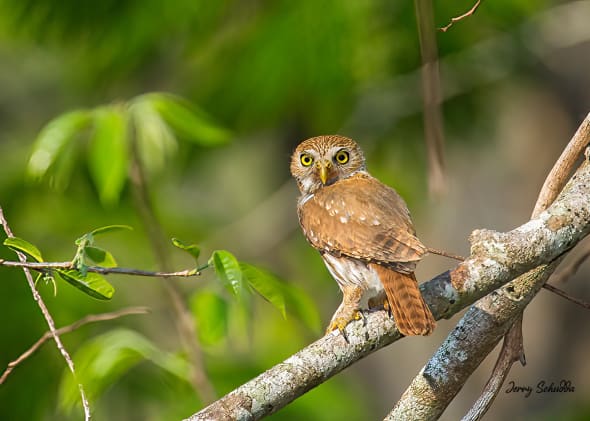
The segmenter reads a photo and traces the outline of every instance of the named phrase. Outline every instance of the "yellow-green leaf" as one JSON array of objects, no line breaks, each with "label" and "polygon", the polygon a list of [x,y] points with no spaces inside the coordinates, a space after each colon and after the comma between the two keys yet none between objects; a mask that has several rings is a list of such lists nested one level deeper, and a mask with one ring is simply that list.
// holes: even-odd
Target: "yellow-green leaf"
[{"label": "yellow-green leaf", "polygon": [[113,286],[102,276],[96,273],[90,272],[84,274],[77,270],[74,269],[70,270],[56,270],[60,277],[72,285],[86,293],[88,295],[101,300],[107,300],[111,299],[115,291]]},{"label": "yellow-green leaf", "polygon": [[178,148],[177,141],[172,131],[168,125],[154,108],[151,99],[153,93],[140,96],[133,100],[129,108],[136,134],[137,148],[141,162],[150,173],[156,173],[164,167],[166,160],[175,154]]},{"label": "yellow-green leaf", "polygon": [[93,401],[99,400],[100,395],[119,380],[124,374],[143,361],[149,361],[164,372],[172,375],[188,384],[190,371],[188,361],[181,355],[167,352],[160,349],[146,337],[134,331],[126,329],[114,329],[83,342],[73,356],[76,366],[77,378],[73,377],[68,369],[64,370],[59,388],[59,401],[63,410],[69,411],[80,404],[79,388],[78,381],[84,382],[88,398]]},{"label": "yellow-green leaf", "polygon": [[84,129],[89,126],[91,120],[89,111],[83,110],[78,110],[63,114],[49,122],[40,132],[35,142],[32,153],[27,166],[27,173],[34,178],[39,178],[44,176],[48,170],[60,157],[65,146],[77,135]]},{"label": "yellow-green leaf", "polygon": [[286,310],[284,289],[282,284],[278,279],[268,272],[241,261],[240,266],[244,278],[249,285],[259,294],[281,312],[282,316],[286,319]]},{"label": "yellow-green leaf", "polygon": [[117,263],[111,253],[101,248],[93,246],[84,246],[84,252],[89,259],[97,265],[103,267],[117,267]]},{"label": "yellow-green leaf", "polygon": [[243,290],[242,273],[238,260],[229,252],[224,250],[218,250],[214,251],[209,261],[210,265],[214,266],[217,277],[221,280],[224,286],[231,292],[237,296],[241,295]]},{"label": "yellow-green leaf", "polygon": [[101,202],[106,205],[114,205],[118,200],[127,178],[128,160],[128,134],[126,109],[120,106],[100,107],[93,112],[94,132],[91,139],[88,159],[91,174],[98,191]]},{"label": "yellow-green leaf", "polygon": [[150,94],[149,99],[153,105],[154,109],[161,115],[163,119],[172,129],[176,133],[181,137],[194,143],[204,146],[214,146],[225,143],[231,138],[231,132],[215,123],[212,118],[203,111],[187,101],[174,95],[158,93],[159,94]]},{"label": "yellow-green leaf", "polygon": [[220,295],[212,291],[204,290],[199,290],[191,297],[191,309],[196,323],[198,327],[199,340],[204,344],[211,345],[217,343],[226,336],[228,328],[228,304]]},{"label": "yellow-green leaf", "polygon": [[126,230],[132,230],[134,229],[130,226],[126,225],[107,225],[109,226],[104,226],[93,230],[90,233],[92,236],[119,231]]},{"label": "yellow-green leaf", "polygon": [[180,239],[174,238],[172,240],[173,245],[178,248],[185,251],[191,255],[197,262],[200,254],[200,249],[197,245],[193,244],[188,245],[184,244]]},{"label": "yellow-green leaf", "polygon": [[21,252],[27,254],[38,262],[42,262],[43,258],[38,248],[34,245],[23,239],[16,237],[9,237],[4,240],[3,244],[15,251]]}]

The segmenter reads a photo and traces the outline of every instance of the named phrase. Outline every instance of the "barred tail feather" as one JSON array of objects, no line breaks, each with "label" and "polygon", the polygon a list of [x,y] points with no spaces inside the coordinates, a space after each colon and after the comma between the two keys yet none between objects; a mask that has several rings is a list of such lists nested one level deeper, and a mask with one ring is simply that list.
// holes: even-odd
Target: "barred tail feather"
[{"label": "barred tail feather", "polygon": [[413,273],[408,274],[397,272],[392,269],[376,264],[371,264],[371,266],[377,273],[384,288],[390,308],[400,333],[406,336],[421,335],[429,335],[434,329],[436,324],[432,313],[423,299],[419,289],[417,281]]}]

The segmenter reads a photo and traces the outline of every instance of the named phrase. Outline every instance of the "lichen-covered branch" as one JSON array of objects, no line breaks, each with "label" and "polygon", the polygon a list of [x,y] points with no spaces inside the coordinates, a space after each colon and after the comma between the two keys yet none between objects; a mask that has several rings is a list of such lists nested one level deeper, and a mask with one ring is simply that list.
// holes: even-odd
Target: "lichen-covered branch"
[{"label": "lichen-covered branch", "polygon": [[[556,260],[549,265],[542,264],[552,261],[538,262],[543,265],[535,269],[536,273],[532,283],[529,274],[516,279],[499,291],[507,296],[512,295],[514,290],[522,290],[518,297],[527,297],[527,299],[520,298],[514,306],[508,301],[499,306],[494,306],[494,293],[486,296],[464,315],[458,326],[473,323],[469,318],[476,317],[471,311],[479,307],[485,307],[490,309],[488,316],[501,321],[498,325],[505,329],[504,333],[481,323],[466,331],[463,337],[457,338],[453,331],[425,367],[415,378],[389,415],[387,419],[419,419],[432,420],[437,419],[461,388],[467,379],[494,347],[504,334],[508,333],[493,373],[481,396],[463,420],[467,421],[480,419],[490,406],[513,362],[519,358],[524,361],[520,323],[523,311],[530,300],[545,283],[562,257],[555,256]],[[573,164],[584,149],[590,137],[590,114],[582,124],[549,175],[533,212],[533,219],[519,229],[546,218],[544,229],[559,230],[572,228],[562,224],[568,219],[565,215],[569,213],[577,214],[579,208],[588,197],[584,191],[590,156],[587,148],[583,163],[558,197],[558,194],[572,170]],[[490,243],[484,240],[483,247],[493,251],[496,246],[493,238]],[[435,378],[427,368],[439,366],[440,376]],[[537,242],[543,235],[541,229],[537,234],[530,237],[528,241]],[[504,249],[500,249],[500,256],[512,253]],[[575,201],[562,200],[566,197],[578,197]],[[541,212],[557,198],[557,200],[547,211]],[[441,365],[441,355],[446,356],[445,365]],[[449,357],[447,348],[453,348],[453,352]],[[537,246],[544,247],[541,239]]]},{"label": "lichen-covered branch", "polygon": [[[528,302],[538,290],[541,277],[546,276],[556,263],[552,263],[575,245],[590,232],[590,166],[586,160],[557,200],[538,217],[511,231],[504,233],[478,229],[469,237],[472,244],[470,257],[450,272],[446,272],[423,284],[421,290],[436,319],[449,318],[462,309],[523,274],[529,281],[517,286],[510,284],[504,289],[507,293],[492,293],[489,301],[471,310],[474,321],[489,325],[494,332],[489,341],[495,343],[507,331],[509,319],[490,317],[490,310],[504,306],[515,309]],[[346,329],[348,342],[338,333],[327,335],[188,418],[192,420],[256,420],[274,412],[361,358],[401,338],[393,321],[383,311],[367,314],[364,320],[349,324]],[[436,384],[441,384],[445,376],[437,375],[434,364],[432,370]],[[472,327],[463,324],[456,329],[458,337]],[[462,358],[460,353],[452,358]]]},{"label": "lichen-covered branch", "polygon": [[506,333],[514,321],[514,317],[518,316],[539,290],[555,268],[556,262],[546,265],[542,265],[488,295],[470,308],[434,355],[412,382],[385,420],[437,420],[473,372]]},{"label": "lichen-covered branch", "polygon": [[[523,313],[517,317],[505,336],[500,353],[490,377],[477,401],[461,421],[476,421],[482,419],[497,396],[513,364],[519,360],[524,367],[526,363],[523,340],[522,325]],[[582,156],[590,140],[590,114],[588,114],[562,153],[546,178],[534,208],[531,218],[535,218],[549,206],[557,197],[568,181],[571,174],[576,168],[578,159]],[[543,286],[551,290],[547,283]],[[577,302],[571,297],[567,296],[573,302]]]}]

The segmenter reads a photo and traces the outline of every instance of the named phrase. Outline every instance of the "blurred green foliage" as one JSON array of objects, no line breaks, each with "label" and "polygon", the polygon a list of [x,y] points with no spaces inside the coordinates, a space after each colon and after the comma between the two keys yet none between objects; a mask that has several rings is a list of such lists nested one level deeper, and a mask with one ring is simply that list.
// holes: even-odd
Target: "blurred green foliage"
[{"label": "blurred green foliage", "polygon": [[[121,266],[157,270],[146,227],[134,201],[130,183],[135,158],[144,166],[154,211],[168,239],[174,236],[190,241],[190,246],[178,241],[173,244],[189,253],[170,253],[174,268],[193,268],[202,248],[214,270],[183,281],[183,290],[196,325],[208,375],[218,394],[224,394],[316,339],[338,302],[337,290],[315,252],[296,234],[295,191],[288,174],[288,158],[297,141],[312,135],[337,132],[357,137],[367,153],[373,174],[397,188],[414,209],[425,197],[425,164],[418,81],[419,51],[413,2],[340,0],[316,1],[147,1],[0,0],[0,91],[0,203],[16,235],[37,245],[48,262],[72,255],[71,239],[97,226],[124,224],[135,228],[133,232],[103,238],[100,249],[85,248],[87,257],[96,263],[108,263],[107,249]],[[58,326],[66,325],[88,314],[115,310],[130,305],[149,305],[153,313],[84,327],[62,338],[74,357],[97,419],[178,419],[196,411],[203,404],[186,381],[186,367],[170,310],[157,279],[108,276],[117,291],[108,302],[95,300],[62,283],[55,298],[50,284],[38,285]],[[443,80],[448,91],[444,117],[452,145],[491,128],[476,110],[489,110],[488,93],[508,69],[529,69],[535,62],[523,46],[519,25],[558,2],[525,0],[485,2],[475,15],[438,37],[440,56],[454,58]],[[53,344],[49,343],[17,368],[0,388],[0,413],[11,419],[80,419],[74,384]],[[330,380],[270,418],[278,419],[353,420],[377,419],[385,413],[367,380],[348,373]],[[0,340],[0,369],[27,349],[47,328],[19,271],[0,267],[2,282]],[[434,2],[437,26],[470,8],[473,1]],[[479,48],[507,34],[511,48]],[[13,252],[0,246],[0,258],[14,260]],[[520,77],[534,84],[537,74],[528,72]]]}]

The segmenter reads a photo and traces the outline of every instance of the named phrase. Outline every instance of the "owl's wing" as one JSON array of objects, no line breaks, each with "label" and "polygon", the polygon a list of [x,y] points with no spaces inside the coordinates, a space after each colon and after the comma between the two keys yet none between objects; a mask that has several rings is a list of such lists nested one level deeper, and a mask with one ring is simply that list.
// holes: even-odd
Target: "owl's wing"
[{"label": "owl's wing", "polygon": [[426,247],[416,238],[415,233],[406,204],[394,190],[365,173],[360,173],[320,189],[308,200],[299,207],[299,218],[304,232],[309,242],[320,251],[338,255],[344,255],[368,261],[394,266],[398,263],[417,262],[427,251]]}]

